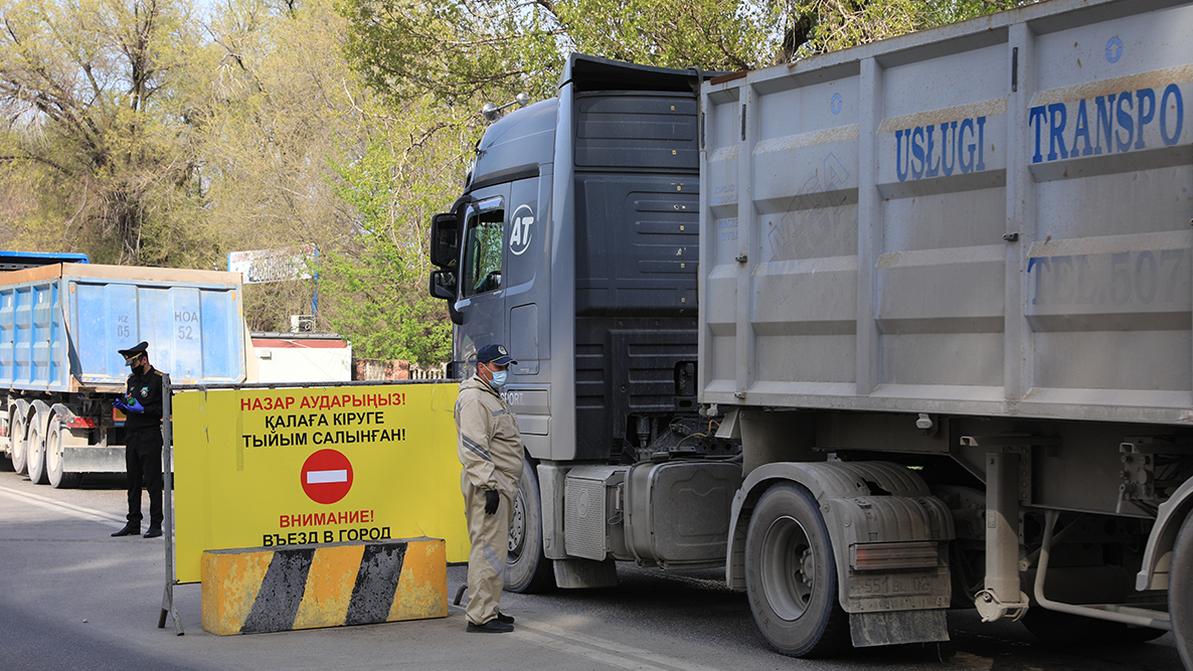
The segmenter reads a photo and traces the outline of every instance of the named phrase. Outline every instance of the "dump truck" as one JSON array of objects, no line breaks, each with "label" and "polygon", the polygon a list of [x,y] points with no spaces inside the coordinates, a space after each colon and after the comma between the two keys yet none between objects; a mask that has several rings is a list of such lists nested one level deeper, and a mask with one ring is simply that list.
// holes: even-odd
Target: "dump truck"
[{"label": "dump truck", "polygon": [[506,343],[515,360],[505,394],[515,410],[528,455],[511,527],[507,588],[515,591],[612,585],[619,560],[672,570],[723,566],[728,587],[745,592],[759,633],[772,649],[791,656],[823,655],[853,647],[946,641],[949,608],[975,608],[984,621],[1017,620],[1050,644],[1137,643],[1172,630],[1187,669],[1193,632],[1193,355],[1193,3],[1171,1],[1053,0],[994,15],[756,71],[733,73],[667,70],[572,55],[554,97],[511,111],[487,127],[460,199],[431,222],[429,293],[446,301],[454,325],[454,367],[468,375],[468,353],[490,342]]},{"label": "dump truck", "polygon": [[243,315],[240,273],[89,264],[85,258],[46,254],[1,253],[0,274],[0,386],[4,395],[0,420],[0,460],[35,483],[61,488],[75,486],[86,473],[124,473],[123,416],[111,403],[124,393],[128,370],[117,350],[148,340],[151,363],[180,384],[233,384],[245,381],[247,332]]}]

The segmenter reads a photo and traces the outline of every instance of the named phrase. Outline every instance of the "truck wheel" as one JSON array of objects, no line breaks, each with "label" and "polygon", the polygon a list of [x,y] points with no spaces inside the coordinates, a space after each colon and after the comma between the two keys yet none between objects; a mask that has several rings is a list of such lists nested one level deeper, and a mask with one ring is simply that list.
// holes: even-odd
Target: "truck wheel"
[{"label": "truck wheel", "polygon": [[1029,609],[1021,621],[1028,630],[1046,646],[1058,648],[1096,647],[1109,646],[1138,645],[1163,636],[1166,632],[1162,630],[1145,627],[1135,627],[1120,623],[1112,622],[1052,611],[1037,607]]},{"label": "truck wheel", "polygon": [[1173,556],[1169,585],[1168,604],[1173,627],[1172,632],[1180,657],[1185,669],[1193,669],[1193,516],[1188,516],[1182,524],[1173,547]]},{"label": "truck wheel", "polygon": [[552,563],[546,559],[543,550],[543,535],[540,491],[534,467],[526,457],[523,461],[522,475],[518,493],[514,501],[510,527],[505,585],[506,590],[519,593],[534,593],[554,588],[554,575]]},{"label": "truck wheel", "polygon": [[815,500],[807,490],[793,483],[784,483],[773,486],[765,492],[751,515],[746,540],[746,581],[748,598],[756,626],[768,644],[779,653],[796,657],[826,656],[844,650],[849,640],[848,617],[839,604],[839,588],[835,560],[826,525]]},{"label": "truck wheel", "polygon": [[27,473],[26,426],[23,416],[19,413],[11,413],[10,418],[10,456],[14,471],[19,474]]},{"label": "truck wheel", "polygon": [[44,484],[48,482],[46,470],[46,457],[45,442],[42,429],[35,415],[35,420],[29,427],[25,444],[27,456],[28,470],[28,477],[35,484]]},{"label": "truck wheel", "polygon": [[82,474],[65,472],[63,453],[63,435],[64,429],[60,420],[55,419],[51,421],[46,443],[46,469],[50,485],[55,488],[72,488],[77,486]]}]

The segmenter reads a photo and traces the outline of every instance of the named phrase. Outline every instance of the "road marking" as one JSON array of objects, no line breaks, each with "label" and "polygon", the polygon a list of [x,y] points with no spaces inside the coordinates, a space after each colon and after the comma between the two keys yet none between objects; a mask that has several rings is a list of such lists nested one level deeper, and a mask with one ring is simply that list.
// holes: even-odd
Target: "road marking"
[{"label": "road marking", "polygon": [[111,522],[122,523],[126,521],[125,517],[112,514],[96,509],[69,503],[31,493],[0,486],[0,495],[20,500],[40,508],[66,514],[79,519],[106,523]]},{"label": "road marking", "polygon": [[633,671],[671,671],[666,668],[656,666],[642,662],[574,644],[558,639],[553,636],[527,631],[520,622],[517,629],[510,635],[516,638],[537,644],[541,646],[561,652],[578,656],[597,662]]},{"label": "road marking", "polygon": [[526,625],[530,629],[567,640],[579,641],[591,646],[603,649],[619,655],[632,655],[657,664],[661,664],[691,671],[722,671],[716,668],[697,664],[690,661],[676,658],[642,649],[584,634],[568,629],[564,629],[541,623],[533,622]]},{"label": "road marking", "polygon": [[[673,668],[685,671],[722,671],[718,668],[696,664],[690,661],[657,653],[542,623],[528,621],[523,617],[519,617],[513,636],[553,649],[622,668],[644,671],[668,671]],[[463,607],[450,605],[450,609],[465,612]],[[627,659],[626,655],[636,657],[643,661]]]},{"label": "road marking", "polygon": [[964,664],[966,669],[972,669],[976,671],[990,671],[993,667],[994,659],[979,656],[968,652],[959,651],[954,654],[953,662]]}]

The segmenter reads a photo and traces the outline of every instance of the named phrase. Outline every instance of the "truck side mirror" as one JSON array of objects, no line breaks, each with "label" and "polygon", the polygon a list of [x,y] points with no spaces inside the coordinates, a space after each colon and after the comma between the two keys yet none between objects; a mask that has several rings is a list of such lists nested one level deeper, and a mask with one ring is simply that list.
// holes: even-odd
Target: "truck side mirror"
[{"label": "truck side mirror", "polygon": [[441,268],[455,268],[458,262],[459,248],[459,236],[458,217],[453,213],[442,213],[432,216],[429,254],[432,264]]},{"label": "truck side mirror", "polygon": [[429,291],[431,297],[444,300],[454,301],[456,297],[456,284],[457,284],[455,272],[450,270],[436,270],[431,272],[430,276]]},{"label": "truck side mirror", "polygon": [[455,304],[457,281],[454,270],[436,270],[431,272],[429,284],[429,294],[436,299],[446,300],[450,319],[456,326],[464,323],[463,315],[456,309]]}]

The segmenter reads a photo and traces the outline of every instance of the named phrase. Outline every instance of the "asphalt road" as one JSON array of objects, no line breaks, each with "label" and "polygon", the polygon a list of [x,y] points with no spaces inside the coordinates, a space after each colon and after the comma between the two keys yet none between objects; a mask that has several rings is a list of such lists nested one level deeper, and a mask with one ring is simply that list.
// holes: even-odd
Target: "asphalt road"
[{"label": "asphalt road", "polygon": [[[1080,650],[1058,651],[1040,646],[1017,624],[982,625],[970,612],[950,615],[953,641],[943,660],[936,646],[871,649],[833,660],[794,660],[769,652],[753,628],[744,595],[728,591],[712,572],[678,576],[630,567],[621,569],[621,585],[614,589],[541,595],[505,595],[502,609],[518,617],[517,632],[504,635],[465,635],[463,614],[455,607],[447,619],[381,625],[233,637],[213,637],[200,629],[198,586],[179,586],[175,595],[186,636],[178,637],[172,628],[157,629],[164,570],[162,539],[108,538],[123,521],[124,491],[94,486],[77,490],[53,490],[8,472],[0,473],[0,668],[12,671],[31,669],[277,669],[562,670],[627,669],[643,671],[781,669],[832,670],[905,669],[1003,671],[1062,669],[1078,671],[1179,671],[1181,667],[1170,636],[1132,648],[1099,648],[1094,640]],[[463,581],[463,567],[449,568],[449,594]]]}]

